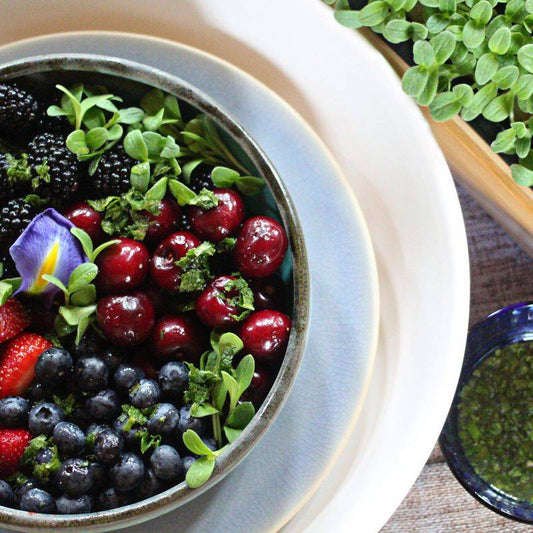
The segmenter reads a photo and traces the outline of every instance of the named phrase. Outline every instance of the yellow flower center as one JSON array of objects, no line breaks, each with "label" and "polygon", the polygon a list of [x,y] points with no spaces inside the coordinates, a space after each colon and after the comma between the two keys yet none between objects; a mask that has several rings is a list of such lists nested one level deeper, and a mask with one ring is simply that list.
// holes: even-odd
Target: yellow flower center
[{"label": "yellow flower center", "polygon": [[48,285],[48,281],[47,281],[41,276],[45,275],[53,275],[55,271],[59,255],[59,243],[60,242],[56,241],[46,256],[43,261],[40,269],[37,275],[36,280],[32,288],[32,292],[40,292]]}]

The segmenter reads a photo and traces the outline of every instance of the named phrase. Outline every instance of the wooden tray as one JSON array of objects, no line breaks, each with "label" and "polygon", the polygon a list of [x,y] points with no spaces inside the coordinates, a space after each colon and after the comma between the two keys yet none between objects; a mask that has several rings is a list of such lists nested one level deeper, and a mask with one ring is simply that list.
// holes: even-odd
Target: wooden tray
[{"label": "wooden tray", "polygon": [[[422,111],[427,119],[437,140],[440,145],[457,181],[462,184],[478,202],[509,234],[529,255],[533,258],[533,190],[517,185],[512,178],[510,168],[502,158],[491,150],[486,141],[467,123],[458,117],[443,123],[434,122],[426,108],[422,107]],[[371,30],[365,28],[358,31],[389,61],[393,69],[402,76],[408,67],[405,61]]]}]

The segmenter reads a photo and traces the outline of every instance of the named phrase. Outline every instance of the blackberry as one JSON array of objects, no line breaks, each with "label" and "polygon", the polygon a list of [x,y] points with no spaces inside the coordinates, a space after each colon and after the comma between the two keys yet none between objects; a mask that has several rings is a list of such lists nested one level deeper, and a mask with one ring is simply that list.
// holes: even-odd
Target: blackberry
[{"label": "blackberry", "polygon": [[82,166],[75,155],[65,146],[66,138],[63,134],[46,132],[37,135],[30,143],[27,148],[28,156],[28,161],[35,174],[40,176],[36,193],[43,197],[67,201],[79,190],[82,177]]},{"label": "blackberry", "polygon": [[96,192],[102,196],[120,196],[125,193],[131,188],[130,177],[130,173],[131,167],[137,162],[128,156],[121,145],[117,145],[110,150],[104,153],[93,176],[93,186]]},{"label": "blackberry", "polygon": [[17,197],[23,197],[31,191],[31,172],[28,164],[25,158],[17,159],[9,154],[0,154],[0,198],[5,201]]},{"label": "blackberry", "polygon": [[21,138],[29,135],[35,128],[42,114],[38,101],[30,94],[16,85],[0,84],[0,135],[9,138]]},{"label": "blackberry", "polygon": [[0,242],[12,244],[23,231],[33,218],[37,214],[35,208],[20,198],[10,200],[5,204],[0,211]]},{"label": "blackberry", "polygon": [[200,164],[192,171],[191,176],[190,184],[187,186],[191,189],[197,194],[204,188],[212,190],[215,187],[211,178],[211,174],[213,167],[209,165],[205,164]]},{"label": "blackberry", "polygon": [[3,266],[3,273],[0,277],[5,279],[9,278],[13,278],[19,276],[19,275],[16,269],[15,264],[13,260],[10,255],[8,250],[0,250],[0,261]]}]

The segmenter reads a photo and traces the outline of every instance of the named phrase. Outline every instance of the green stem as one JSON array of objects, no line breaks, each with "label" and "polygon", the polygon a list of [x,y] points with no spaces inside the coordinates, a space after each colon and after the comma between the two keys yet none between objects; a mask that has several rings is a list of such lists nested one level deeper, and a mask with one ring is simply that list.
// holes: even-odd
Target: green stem
[{"label": "green stem", "polygon": [[213,434],[218,446],[218,448],[221,448],[222,444],[222,430],[221,425],[220,416],[219,412],[212,415]]}]

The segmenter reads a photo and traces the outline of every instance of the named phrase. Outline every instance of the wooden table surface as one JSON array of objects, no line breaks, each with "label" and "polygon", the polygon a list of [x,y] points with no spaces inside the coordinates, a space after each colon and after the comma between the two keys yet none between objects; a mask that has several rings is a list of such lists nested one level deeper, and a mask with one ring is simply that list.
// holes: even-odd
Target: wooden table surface
[{"label": "wooden table surface", "polygon": [[[383,529],[381,533],[509,533],[533,531],[533,527],[517,523],[493,513],[469,495],[456,480],[448,468],[437,445],[424,469],[404,501]],[[471,300],[470,323],[474,323],[489,313],[511,303],[533,300],[533,262],[481,208],[468,195],[464,190],[458,187],[468,237],[471,269]]]}]

